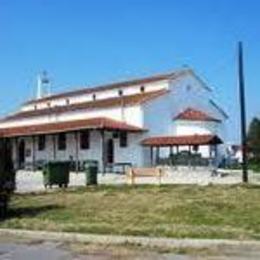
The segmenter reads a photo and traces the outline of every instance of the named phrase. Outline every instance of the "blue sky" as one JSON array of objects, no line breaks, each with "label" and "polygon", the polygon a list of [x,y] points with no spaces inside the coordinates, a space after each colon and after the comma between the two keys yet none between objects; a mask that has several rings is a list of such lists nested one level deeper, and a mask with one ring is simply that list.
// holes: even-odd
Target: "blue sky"
[{"label": "blue sky", "polygon": [[91,85],[168,71],[187,65],[193,68],[215,91],[216,98],[230,116],[229,131],[230,140],[236,140],[239,136],[239,111],[238,102],[236,53],[238,40],[243,40],[245,53],[246,91],[248,114],[248,121],[255,115],[260,116],[260,72],[260,54],[259,50],[260,36],[260,25],[259,18],[260,2],[253,0],[220,0],[216,1],[208,0],[111,0],[107,1],[97,0],[0,0],[0,114],[4,114],[15,110],[19,104],[35,95],[37,73],[43,70],[48,70],[53,82],[52,91],[57,92],[87,85]]}]

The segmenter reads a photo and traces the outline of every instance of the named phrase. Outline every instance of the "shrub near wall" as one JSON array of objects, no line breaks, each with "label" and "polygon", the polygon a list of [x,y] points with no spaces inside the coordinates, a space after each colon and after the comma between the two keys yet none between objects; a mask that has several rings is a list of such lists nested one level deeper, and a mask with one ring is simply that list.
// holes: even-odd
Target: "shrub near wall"
[{"label": "shrub near wall", "polygon": [[7,214],[8,203],[11,195],[15,188],[15,173],[12,161],[11,154],[11,148],[10,143],[6,140],[2,139],[1,141],[0,139],[0,219],[5,218]]}]

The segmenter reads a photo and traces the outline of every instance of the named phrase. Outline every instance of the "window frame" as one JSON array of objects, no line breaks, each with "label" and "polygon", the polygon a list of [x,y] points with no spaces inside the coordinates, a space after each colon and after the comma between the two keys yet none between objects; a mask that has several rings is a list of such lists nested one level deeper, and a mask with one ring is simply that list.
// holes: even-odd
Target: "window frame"
[{"label": "window frame", "polygon": [[67,148],[67,137],[66,133],[59,133],[58,136],[57,140],[58,144],[57,144],[59,152],[60,151],[65,151]]},{"label": "window frame", "polygon": [[80,130],[79,137],[79,145],[81,150],[86,150],[90,149],[90,131],[88,130],[82,130],[81,132]]},{"label": "window frame", "polygon": [[120,131],[119,136],[119,144],[120,148],[124,148],[128,147],[128,133],[125,131]]},{"label": "window frame", "polygon": [[44,135],[39,135],[38,138],[38,151],[45,151],[46,147],[46,136]]},{"label": "window frame", "polygon": [[123,90],[121,89],[119,89],[118,92],[119,97],[122,97],[123,95]]}]

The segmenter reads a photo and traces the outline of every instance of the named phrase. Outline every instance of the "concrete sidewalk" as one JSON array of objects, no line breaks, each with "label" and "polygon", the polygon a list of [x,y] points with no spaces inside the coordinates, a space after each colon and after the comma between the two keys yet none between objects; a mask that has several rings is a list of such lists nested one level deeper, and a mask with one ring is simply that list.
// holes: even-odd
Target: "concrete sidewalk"
[{"label": "concrete sidewalk", "polygon": [[[237,184],[241,183],[242,177],[241,171],[231,171],[223,170],[222,173],[224,177],[218,176],[211,176],[211,172],[207,170],[203,169],[192,170],[184,168],[179,167],[179,170],[169,169],[165,169],[165,174],[162,178],[162,184],[196,184],[200,185],[219,184]],[[23,170],[17,172],[16,181],[17,188],[16,192],[21,193],[43,191],[45,190],[43,183],[43,177],[42,172],[38,171],[33,172],[29,171],[21,171]],[[126,184],[127,180],[126,176],[121,174],[110,173],[103,175],[98,173],[98,180],[99,184],[118,185]],[[70,172],[70,181],[69,186],[74,187],[85,186],[86,180],[85,174],[82,172],[78,173]],[[158,184],[157,178],[151,177],[149,178],[145,177],[143,178],[141,177],[136,180],[136,184]],[[249,180],[251,184],[260,184],[260,174],[253,174],[251,171],[249,175]]]}]

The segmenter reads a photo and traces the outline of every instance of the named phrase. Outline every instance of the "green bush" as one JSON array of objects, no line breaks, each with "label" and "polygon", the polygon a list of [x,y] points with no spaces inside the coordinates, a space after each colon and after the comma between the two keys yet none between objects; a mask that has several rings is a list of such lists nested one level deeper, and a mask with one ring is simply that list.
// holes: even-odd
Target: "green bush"
[{"label": "green bush", "polygon": [[260,173],[260,162],[259,160],[254,158],[255,159],[250,159],[249,162],[249,168],[255,172]]}]

